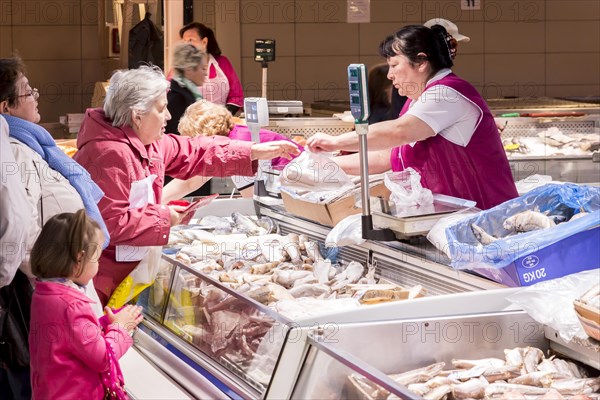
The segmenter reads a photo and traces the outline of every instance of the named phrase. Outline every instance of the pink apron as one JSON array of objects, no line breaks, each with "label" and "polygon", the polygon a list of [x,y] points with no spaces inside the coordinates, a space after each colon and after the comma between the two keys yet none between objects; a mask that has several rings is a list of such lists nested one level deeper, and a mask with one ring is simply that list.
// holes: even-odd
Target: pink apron
[{"label": "pink apron", "polygon": [[211,55],[209,55],[208,69],[209,75],[212,68],[216,71],[216,76],[212,78],[208,77],[204,83],[199,89],[203,98],[213,103],[221,105],[226,105],[230,87],[228,78],[220,67],[216,59]]},{"label": "pink apron", "polygon": [[[472,85],[452,73],[427,86],[425,90],[436,85],[445,85],[456,90],[480,109],[482,116],[468,145],[464,147],[452,143],[439,134],[422,141],[417,142],[414,146],[406,145],[392,149],[391,158],[392,171],[399,171],[411,167],[421,173],[423,185],[433,192],[476,201],[479,208],[488,209],[518,196],[509,164],[494,119],[482,97]],[[411,100],[409,99],[402,108],[400,117],[408,110]]]}]

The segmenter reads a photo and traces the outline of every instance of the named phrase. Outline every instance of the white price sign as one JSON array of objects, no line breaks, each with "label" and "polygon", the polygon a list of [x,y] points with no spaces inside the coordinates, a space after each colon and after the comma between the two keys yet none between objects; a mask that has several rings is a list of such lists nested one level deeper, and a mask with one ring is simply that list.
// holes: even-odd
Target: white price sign
[{"label": "white price sign", "polygon": [[370,0],[347,0],[347,23],[370,23]]}]

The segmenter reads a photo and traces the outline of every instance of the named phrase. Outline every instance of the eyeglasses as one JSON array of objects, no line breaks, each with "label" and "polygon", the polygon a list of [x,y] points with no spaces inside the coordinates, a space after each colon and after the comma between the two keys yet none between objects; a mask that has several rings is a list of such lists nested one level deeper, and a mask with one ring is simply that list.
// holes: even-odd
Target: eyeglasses
[{"label": "eyeglasses", "polygon": [[17,98],[25,97],[29,97],[29,96],[33,97],[34,100],[38,100],[39,96],[39,94],[38,89],[34,88],[29,90],[24,94],[22,95],[18,95]]}]

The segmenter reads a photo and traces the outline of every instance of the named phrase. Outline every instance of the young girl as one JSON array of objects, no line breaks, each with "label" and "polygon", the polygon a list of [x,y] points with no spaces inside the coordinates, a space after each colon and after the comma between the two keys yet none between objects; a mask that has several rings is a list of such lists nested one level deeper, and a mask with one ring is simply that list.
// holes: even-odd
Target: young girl
[{"label": "young girl", "polygon": [[44,226],[32,249],[31,258],[32,271],[38,278],[31,306],[31,327],[29,337],[31,360],[31,376],[33,399],[81,398],[92,399],[114,398],[127,398],[117,360],[130,348],[133,342],[130,334],[142,320],[141,308],[128,305],[116,314],[107,307],[105,311],[108,321],[103,329],[89,304],[93,302],[84,293],[85,287],[97,273],[101,247],[104,240],[102,232],[97,223],[88,217],[83,209],[75,213],[62,213],[51,218]]}]

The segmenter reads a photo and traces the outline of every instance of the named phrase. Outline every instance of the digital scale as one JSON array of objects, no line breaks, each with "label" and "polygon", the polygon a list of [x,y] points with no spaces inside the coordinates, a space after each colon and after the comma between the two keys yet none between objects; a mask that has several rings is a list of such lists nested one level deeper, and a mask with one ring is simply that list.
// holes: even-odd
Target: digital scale
[{"label": "digital scale", "polygon": [[350,64],[348,67],[348,77],[351,112],[355,120],[355,130],[359,137],[360,176],[361,178],[362,220],[362,237],[366,239],[382,241],[392,241],[396,239],[394,233],[388,229],[374,229],[370,206],[367,135],[368,133],[368,118],[370,113],[367,80],[367,72],[364,64]]},{"label": "digital scale", "polygon": [[[282,202],[276,183],[279,174],[273,171],[270,160],[259,160],[257,173],[254,186],[254,199],[266,204],[281,204]],[[267,100],[263,97],[259,98],[254,97],[244,98],[244,108],[245,122],[251,133],[251,140],[256,143],[261,143],[260,134],[261,127],[269,126],[269,109]]]},{"label": "digital scale", "polygon": [[[406,239],[412,236],[426,235],[439,219],[449,214],[466,208],[475,206],[475,202],[439,194],[433,194],[434,199],[431,205],[408,207],[398,210],[391,210],[387,200],[380,198],[380,209],[375,211],[371,215],[371,206],[368,182],[368,152],[367,143],[368,125],[367,121],[370,113],[367,87],[366,69],[364,64],[351,64],[348,68],[348,77],[350,96],[350,104],[351,112],[355,120],[356,132],[359,136],[360,174],[361,178],[362,220],[362,237],[366,239],[384,241],[391,241],[397,239]],[[373,229],[373,220],[382,229]]]}]

